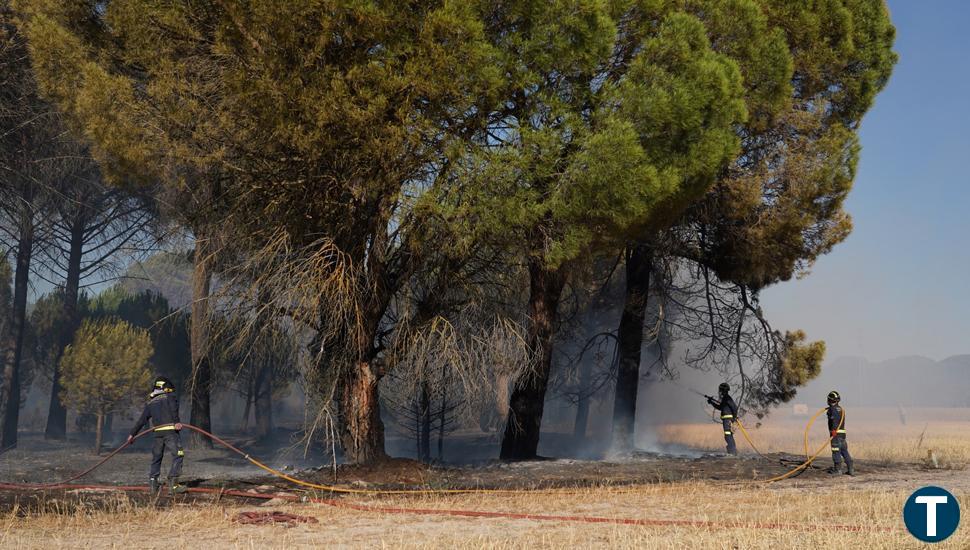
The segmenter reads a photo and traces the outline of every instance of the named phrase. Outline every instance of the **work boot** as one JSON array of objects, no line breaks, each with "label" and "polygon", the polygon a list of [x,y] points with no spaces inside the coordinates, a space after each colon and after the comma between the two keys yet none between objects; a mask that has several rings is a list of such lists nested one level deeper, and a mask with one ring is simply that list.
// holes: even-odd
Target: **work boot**
[{"label": "work boot", "polygon": [[842,467],[841,463],[834,465],[827,470],[828,474],[834,475],[841,474],[842,472]]},{"label": "work boot", "polygon": [[847,467],[845,474],[850,476],[854,476],[854,471],[853,466],[852,464],[848,464]]},{"label": "work boot", "polygon": [[171,494],[178,494],[185,493],[188,489],[186,485],[180,484],[177,479],[170,479],[170,490]]},{"label": "work boot", "polygon": [[150,494],[154,495],[158,492],[160,487],[158,477],[151,477],[149,481]]}]

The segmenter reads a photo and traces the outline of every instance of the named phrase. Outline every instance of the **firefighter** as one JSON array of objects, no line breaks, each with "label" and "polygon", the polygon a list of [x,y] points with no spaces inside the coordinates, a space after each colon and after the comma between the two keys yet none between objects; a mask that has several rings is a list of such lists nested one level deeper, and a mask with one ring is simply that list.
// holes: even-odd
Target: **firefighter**
[{"label": "firefighter", "polygon": [[179,418],[179,405],[173,384],[168,378],[159,376],[155,380],[147,403],[139,419],[130,433],[127,440],[130,445],[135,435],[140,432],[149,420],[154,428],[154,441],[152,451],[152,460],[149,475],[149,483],[153,495],[160,487],[159,478],[163,456],[166,449],[172,458],[172,462],[168,478],[171,494],[186,492],[186,487],[178,482],[184,457],[184,452],[180,438],[181,425]]},{"label": "firefighter", "polygon": [[727,453],[731,455],[736,455],[737,451],[734,437],[732,424],[736,420],[737,414],[737,406],[732,398],[729,394],[730,388],[729,384],[725,383],[721,383],[718,388],[719,394],[719,400],[714,399],[713,397],[707,396],[707,400],[710,405],[720,412],[724,436],[727,448]]},{"label": "firefighter", "polygon": [[832,390],[827,397],[827,414],[828,424],[831,440],[831,449],[833,461],[833,466],[827,471],[833,475],[842,473],[842,466],[843,458],[846,465],[846,475],[854,476],[853,461],[847,448],[844,412],[840,405],[841,396],[839,392]]}]

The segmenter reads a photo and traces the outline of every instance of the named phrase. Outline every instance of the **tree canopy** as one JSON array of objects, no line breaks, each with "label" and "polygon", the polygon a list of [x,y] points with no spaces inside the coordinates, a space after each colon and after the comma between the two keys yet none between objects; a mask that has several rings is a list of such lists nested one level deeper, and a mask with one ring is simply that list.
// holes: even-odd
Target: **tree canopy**
[{"label": "tree canopy", "polygon": [[[882,0],[568,0],[383,2],[322,0],[309,2],[94,1],[17,0],[39,90],[63,112],[114,187],[149,196],[195,243],[192,307],[192,377],[205,370],[210,350],[202,329],[225,313],[244,320],[239,326],[279,326],[302,345],[303,378],[316,409],[338,417],[344,450],[356,462],[384,456],[378,386],[421,328],[477,318],[458,311],[466,305],[504,316],[512,303],[531,357],[513,378],[503,457],[534,457],[565,291],[606,258],[623,257],[630,274],[647,277],[631,295],[638,308],[625,326],[638,365],[647,295],[666,292],[653,264],[637,267],[634,261],[666,262],[672,272],[696,273],[689,283],[706,303],[710,329],[680,332],[685,341],[707,334],[742,363],[740,333],[751,322],[768,340],[768,369],[748,378],[765,401],[782,401],[817,370],[824,348],[799,332],[774,332],[759,311],[758,290],[802,272],[847,236],[852,224],[842,205],[856,173],[859,122],[892,72],[894,31]],[[715,320],[710,291],[737,306]],[[489,323],[470,323],[468,329],[485,331]]]},{"label": "tree canopy", "polygon": [[147,331],[135,328],[123,321],[104,320],[98,321],[85,320],[78,330],[71,345],[67,347],[61,360],[63,383],[62,399],[68,406],[81,413],[97,415],[97,436],[95,446],[96,452],[100,450],[102,422],[108,413],[126,411],[143,396],[150,385],[152,375],[148,361],[154,351]]}]

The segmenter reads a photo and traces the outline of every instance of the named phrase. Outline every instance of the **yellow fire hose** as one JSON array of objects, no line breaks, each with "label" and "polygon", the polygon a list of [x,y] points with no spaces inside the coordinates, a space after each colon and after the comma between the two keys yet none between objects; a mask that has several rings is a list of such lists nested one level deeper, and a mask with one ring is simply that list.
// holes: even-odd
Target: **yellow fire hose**
[{"label": "yellow fire hose", "polygon": [[[180,427],[196,432],[211,439],[238,454],[254,465],[275,476],[304,487],[334,493],[361,494],[398,494],[402,495],[439,494],[508,494],[531,493],[552,493],[565,494],[581,492],[575,488],[521,489],[495,489],[479,488],[457,489],[404,489],[400,490],[376,489],[358,489],[315,483],[290,476],[265,464],[247,453],[208,431],[184,422]],[[825,409],[825,407],[816,413],[806,426],[805,432],[806,452],[807,460],[789,472],[764,481],[768,483],[785,479],[806,468],[823,452],[825,447],[821,447],[814,455],[808,456],[807,451],[808,432],[815,420]],[[74,480],[99,467],[116,454],[131,444],[134,440],[161,428],[175,427],[175,425],[163,425],[145,430],[123,444],[99,463],[66,481]],[[768,458],[758,450],[740,420],[736,419],[744,437],[758,455]],[[838,429],[842,427],[845,414],[843,410]],[[613,487],[612,489],[621,492],[630,488]],[[41,488],[51,486],[51,484],[39,484]],[[832,436],[826,444],[831,444]]]},{"label": "yellow fire hose", "polygon": [[[808,437],[810,429],[816,420],[827,408],[823,408],[814,414],[806,425],[804,432],[804,448],[806,456],[806,460],[791,470],[783,474],[763,481],[766,483],[770,483],[788,478],[809,467],[814,460],[824,452],[825,448],[831,446],[831,442],[834,437],[830,435],[826,443],[822,446],[813,454],[809,454]],[[745,439],[758,455],[764,458],[768,458],[757,449],[740,419],[736,421]],[[846,410],[842,409],[842,413],[837,430],[842,429]]]},{"label": "yellow fire hose", "polygon": [[[411,495],[430,494],[499,494],[534,493],[555,493],[564,494],[577,491],[573,488],[524,490],[520,489],[488,489],[484,488],[462,489],[406,489],[400,490],[360,489],[313,483],[290,476],[267,465],[215,435],[204,430],[188,424],[182,424],[183,427],[197,432],[211,438],[218,443],[238,453],[251,463],[269,473],[298,485],[313,489],[335,493],[364,494],[407,494]],[[763,481],[770,483],[788,478],[805,469],[824,451],[825,446],[820,447],[814,455],[808,456],[808,433],[814,422],[826,409],[822,408],[811,418],[805,429],[805,435],[806,461],[784,474]],[[756,447],[739,418],[736,421],[745,439],[755,452],[764,458],[768,458]],[[837,429],[841,429],[845,414],[844,409]],[[832,439],[831,435],[825,445],[830,445]]]},{"label": "yellow fire hose", "polygon": [[[522,490],[518,489],[417,489],[389,490],[357,489],[318,484],[295,478],[270,467],[231,445],[227,442],[212,434],[190,425],[182,425],[185,427],[201,433],[213,439],[243,456],[248,461],[262,469],[276,476],[301,486],[323,491],[340,493],[361,494],[475,494],[490,493],[513,494],[526,492],[533,493],[545,492],[554,493],[560,493],[569,492],[569,489]],[[813,415],[806,425],[804,433],[806,460],[791,470],[783,474],[763,481],[765,483],[771,483],[786,479],[809,467],[814,460],[824,452],[825,448],[831,446],[832,436],[813,454],[809,455],[808,444],[808,434],[815,421],[827,408],[822,408]],[[755,445],[740,419],[735,419],[744,438],[756,453],[763,458],[767,458]],[[843,408],[839,424],[837,429],[841,429],[844,422],[845,412]]]}]

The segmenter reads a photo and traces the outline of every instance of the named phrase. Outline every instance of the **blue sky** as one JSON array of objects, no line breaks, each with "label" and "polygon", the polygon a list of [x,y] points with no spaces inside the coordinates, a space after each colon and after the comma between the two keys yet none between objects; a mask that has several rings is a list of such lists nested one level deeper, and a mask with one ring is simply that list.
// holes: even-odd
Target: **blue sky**
[{"label": "blue sky", "polygon": [[855,186],[846,204],[855,224],[851,237],[818,262],[808,278],[783,283],[763,292],[761,303],[778,329],[804,328],[811,339],[825,339],[830,359],[843,355],[859,355],[875,360],[916,353],[938,359],[970,351],[970,111],[970,2],[954,0],[889,0],[889,5],[897,31],[896,50],[900,58],[889,84],[861,124],[862,155]]}]

